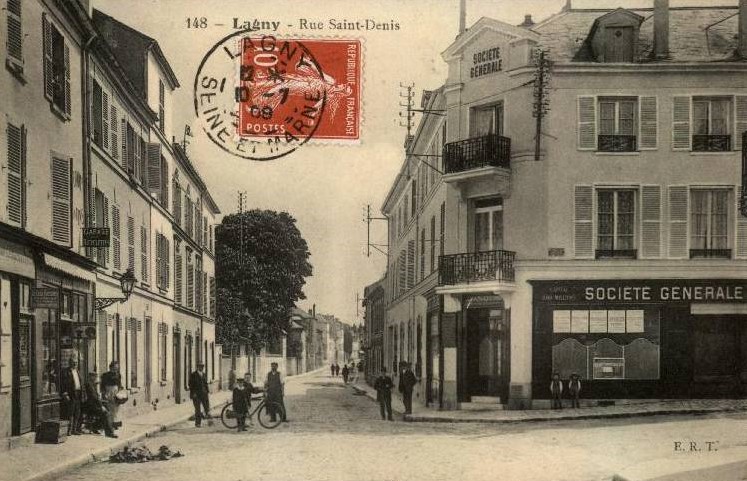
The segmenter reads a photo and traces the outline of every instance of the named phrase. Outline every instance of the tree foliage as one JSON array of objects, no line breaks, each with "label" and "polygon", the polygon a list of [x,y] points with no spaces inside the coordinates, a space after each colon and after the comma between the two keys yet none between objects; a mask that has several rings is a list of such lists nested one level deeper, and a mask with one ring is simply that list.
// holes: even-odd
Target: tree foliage
[{"label": "tree foliage", "polygon": [[310,255],[307,244],[297,227],[295,219],[287,213],[256,209],[242,213],[225,216],[216,231],[216,272],[218,305],[217,338],[222,343],[244,342],[257,351],[270,341],[277,338],[288,328],[290,311],[298,300],[306,298],[303,292],[306,277],[312,275],[312,267],[308,261]]}]

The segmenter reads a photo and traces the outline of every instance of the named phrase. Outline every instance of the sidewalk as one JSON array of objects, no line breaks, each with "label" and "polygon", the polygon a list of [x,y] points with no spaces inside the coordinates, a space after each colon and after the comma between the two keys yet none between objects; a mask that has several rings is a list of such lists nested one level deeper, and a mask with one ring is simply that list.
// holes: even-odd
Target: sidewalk
[{"label": "sidewalk", "polygon": [[[111,453],[121,450],[125,446],[134,444],[147,437],[187,420],[195,412],[192,403],[187,399],[184,403],[161,409],[143,415],[123,419],[123,427],[117,431],[118,439],[108,438],[102,435],[93,435],[69,436],[63,444],[32,444],[0,453],[0,481],[38,481],[54,479],[62,473],[95,461],[108,458]],[[220,410],[230,397],[230,391],[221,391],[211,395],[211,413],[220,416]]]},{"label": "sidewalk", "polygon": [[[589,407],[577,409],[565,408],[561,410],[540,409],[532,410],[466,410],[444,411],[424,407],[414,400],[412,414],[403,416],[405,421],[416,422],[508,423],[613,418],[622,418],[659,415],[700,414],[719,412],[736,412],[747,411],[747,400],[719,399],[699,399],[697,400],[671,400],[603,407]],[[374,389],[362,380],[351,387],[358,392],[376,400],[376,394]],[[401,414],[403,410],[402,402],[394,394],[393,399],[393,411]]]}]

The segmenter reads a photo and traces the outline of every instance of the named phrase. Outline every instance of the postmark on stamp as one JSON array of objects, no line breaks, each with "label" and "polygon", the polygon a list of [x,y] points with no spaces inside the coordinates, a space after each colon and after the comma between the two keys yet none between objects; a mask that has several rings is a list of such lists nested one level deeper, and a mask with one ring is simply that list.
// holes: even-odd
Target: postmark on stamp
[{"label": "postmark on stamp", "polygon": [[356,141],[360,138],[361,86],[361,43],[357,40],[321,39],[304,40],[279,38],[250,31],[243,31],[225,37],[210,49],[201,63],[195,78],[194,102],[197,119],[211,140],[227,152],[244,158],[256,160],[270,160],[289,154],[308,142],[341,141]]}]

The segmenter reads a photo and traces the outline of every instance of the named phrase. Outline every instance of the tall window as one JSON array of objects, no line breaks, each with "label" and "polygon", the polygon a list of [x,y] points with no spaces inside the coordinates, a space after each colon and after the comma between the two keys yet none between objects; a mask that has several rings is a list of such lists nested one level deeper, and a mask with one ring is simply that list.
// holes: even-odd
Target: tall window
[{"label": "tall window", "polygon": [[731,149],[730,121],[732,100],[725,98],[710,98],[694,97],[692,103],[693,139],[693,151],[726,151]]},{"label": "tall window", "polygon": [[167,381],[167,336],[168,328],[167,324],[163,323],[159,323],[158,345],[159,359],[159,375],[161,381]]},{"label": "tall window", "polygon": [[167,290],[169,288],[170,280],[170,244],[168,239],[162,234],[158,233],[156,237],[156,265],[157,287],[163,290]]},{"label": "tall window", "polygon": [[598,104],[599,112],[599,130],[598,147],[599,151],[637,151],[636,135],[637,131],[637,121],[636,117],[637,107],[637,99],[629,98],[611,98],[599,98]]},{"label": "tall window", "polygon": [[411,211],[410,215],[413,217],[415,216],[417,209],[417,184],[416,180],[413,179],[411,183]]},{"label": "tall window", "polygon": [[138,387],[138,368],[137,370],[138,362],[138,336],[137,334],[139,322],[136,318],[130,318],[130,341],[131,345],[130,366],[130,387]]},{"label": "tall window", "polygon": [[23,69],[23,45],[22,14],[22,0],[8,0],[6,9],[7,13],[7,50],[9,66],[17,73],[22,73]]},{"label": "tall window", "polygon": [[600,190],[597,194],[598,201],[597,206],[598,223],[597,242],[597,257],[636,257],[635,244],[635,190]]},{"label": "tall window", "polygon": [[690,257],[730,257],[728,234],[729,190],[701,190],[691,190],[691,234]]},{"label": "tall window", "polygon": [[420,242],[420,278],[421,280],[425,278],[425,268],[426,262],[425,264],[426,241],[426,229],[422,227],[421,231]]},{"label": "tall window", "polygon": [[503,210],[502,199],[488,199],[475,202],[475,251],[478,252],[498,250],[502,249],[503,231]]},{"label": "tall window", "polygon": [[10,223],[19,227],[24,227],[26,220],[26,156],[27,152],[26,135],[26,130],[24,126],[18,127],[9,123],[7,124],[7,168],[7,221]]},{"label": "tall window", "polygon": [[[108,204],[109,206],[108,200],[101,190],[95,189],[94,193],[95,203],[95,225],[99,227],[108,227],[109,221],[108,217],[109,209]],[[107,267],[109,258],[109,249],[105,247],[100,247],[96,249],[96,261],[102,266]]]},{"label": "tall window", "polygon": [[489,135],[502,135],[503,131],[503,109],[501,104],[496,104],[492,105],[476,107],[470,110],[470,137],[479,137]]},{"label": "tall window", "polygon": [[440,240],[439,242],[440,256],[444,256],[445,232],[445,202],[442,202],[440,212]]},{"label": "tall window", "polygon": [[52,240],[57,243],[69,246],[71,242],[72,218],[72,199],[71,176],[71,160],[52,157],[51,162],[51,196]]},{"label": "tall window", "polygon": [[435,222],[436,222],[435,216],[431,216],[430,227],[430,272],[434,271],[435,265],[435,247],[436,241],[435,237],[436,233],[436,226]]},{"label": "tall window", "polygon": [[45,97],[52,103],[53,109],[67,118],[69,118],[71,112],[70,63],[69,47],[66,43],[63,36],[57,28],[51,24],[46,15],[43,15],[43,66],[45,89]]},{"label": "tall window", "polygon": [[161,131],[165,133],[165,90],[164,86],[163,81],[159,80],[159,111],[158,116],[159,114],[158,120]]}]

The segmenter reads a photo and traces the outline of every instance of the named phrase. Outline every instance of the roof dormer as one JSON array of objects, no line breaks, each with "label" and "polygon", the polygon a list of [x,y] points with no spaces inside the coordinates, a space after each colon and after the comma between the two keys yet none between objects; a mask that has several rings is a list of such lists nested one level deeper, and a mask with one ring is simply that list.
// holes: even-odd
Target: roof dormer
[{"label": "roof dormer", "polygon": [[577,60],[586,61],[594,61],[602,63],[630,63],[635,62],[640,26],[644,19],[642,16],[628,10],[620,8],[595,19],[584,46],[577,56]]}]

